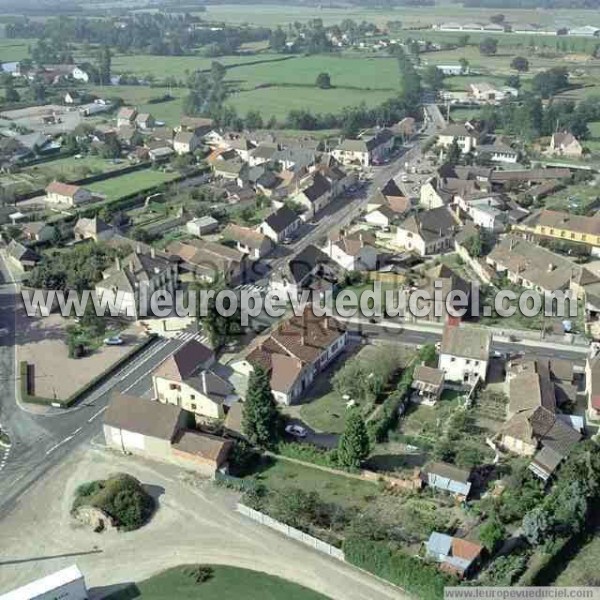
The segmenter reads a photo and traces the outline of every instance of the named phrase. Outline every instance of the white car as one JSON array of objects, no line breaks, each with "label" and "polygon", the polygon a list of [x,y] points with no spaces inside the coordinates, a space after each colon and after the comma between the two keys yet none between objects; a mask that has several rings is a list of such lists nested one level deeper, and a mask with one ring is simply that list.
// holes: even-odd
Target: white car
[{"label": "white car", "polygon": [[107,345],[123,345],[123,341],[121,337],[115,336],[115,337],[104,338],[104,344]]},{"label": "white car", "polygon": [[303,427],[299,425],[294,424],[290,424],[285,427],[285,432],[292,436],[300,438],[305,438],[307,435],[307,430]]}]

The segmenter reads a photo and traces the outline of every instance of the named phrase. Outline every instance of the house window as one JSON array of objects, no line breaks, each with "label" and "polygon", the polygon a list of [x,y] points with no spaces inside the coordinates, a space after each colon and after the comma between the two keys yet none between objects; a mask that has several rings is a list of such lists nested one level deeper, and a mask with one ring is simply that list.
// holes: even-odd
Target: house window
[{"label": "house window", "polygon": [[450,362],[455,362],[456,360],[456,358],[455,357],[451,357],[450,360]]},{"label": "house window", "polygon": [[192,411],[195,411],[197,407],[198,406],[194,403],[193,402],[190,406]]},{"label": "house window", "polygon": [[466,361],[465,361],[468,366],[471,362],[471,361],[470,359],[466,359]]},{"label": "house window", "polygon": [[195,400],[195,396],[194,394],[190,394],[190,398],[191,400]]}]

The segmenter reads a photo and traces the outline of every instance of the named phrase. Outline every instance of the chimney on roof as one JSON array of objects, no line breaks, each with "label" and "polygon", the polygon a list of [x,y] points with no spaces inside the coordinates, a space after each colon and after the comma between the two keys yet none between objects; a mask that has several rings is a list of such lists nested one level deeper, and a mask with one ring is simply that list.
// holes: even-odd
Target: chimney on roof
[{"label": "chimney on roof", "polygon": [[206,376],[206,372],[204,369],[201,373],[202,386],[203,392],[206,392],[207,388]]},{"label": "chimney on roof", "polygon": [[118,271],[122,270],[121,269],[121,261],[119,256],[118,255],[115,259],[115,266]]},{"label": "chimney on roof", "polygon": [[137,254],[141,254],[141,246],[138,242],[138,244],[136,244],[136,252]]},{"label": "chimney on roof", "polygon": [[514,246],[514,238],[510,238],[509,247],[509,249],[512,253]]},{"label": "chimney on roof", "polygon": [[548,272],[552,272],[555,268],[555,265],[553,263],[549,263],[548,266]]},{"label": "chimney on roof", "polygon": [[155,258],[156,254],[155,249],[154,247],[151,247],[150,252],[151,257],[154,258]]}]

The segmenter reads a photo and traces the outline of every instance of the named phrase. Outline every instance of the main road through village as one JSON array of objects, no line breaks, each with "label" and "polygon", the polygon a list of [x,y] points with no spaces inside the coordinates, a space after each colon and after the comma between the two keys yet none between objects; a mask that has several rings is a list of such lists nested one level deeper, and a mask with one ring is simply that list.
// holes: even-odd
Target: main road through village
[{"label": "main road through village", "polygon": [[[87,443],[101,433],[102,415],[114,391],[149,396],[151,388],[151,373],[163,360],[194,336],[202,340],[201,335],[187,330],[175,338],[155,340],[129,362],[115,371],[105,382],[86,396],[73,408],[66,410],[23,406],[17,393],[19,385],[16,352],[18,334],[15,330],[15,312],[22,309],[17,287],[4,261],[0,257],[0,327],[6,331],[0,339],[0,424],[10,437],[13,445],[7,451],[0,446],[0,520],[19,502],[26,502],[28,491],[34,483],[55,466],[64,461],[75,448]],[[289,254],[284,258],[275,259],[269,266],[271,271],[277,270],[309,244],[315,242],[334,227],[344,226],[364,208],[369,193],[399,173],[403,164],[420,161],[422,143],[443,125],[443,120],[436,107],[427,107],[427,124],[420,137],[401,155],[388,165],[377,170],[371,182],[360,194],[348,199],[339,199],[330,210],[317,221],[312,230],[289,247]],[[439,340],[439,333],[412,331],[388,331],[380,325],[355,324],[350,327],[370,339],[377,338],[418,345]],[[509,349],[542,356],[581,360],[582,353],[570,350],[534,348],[517,343],[505,344],[494,343],[494,349],[504,352]]]}]

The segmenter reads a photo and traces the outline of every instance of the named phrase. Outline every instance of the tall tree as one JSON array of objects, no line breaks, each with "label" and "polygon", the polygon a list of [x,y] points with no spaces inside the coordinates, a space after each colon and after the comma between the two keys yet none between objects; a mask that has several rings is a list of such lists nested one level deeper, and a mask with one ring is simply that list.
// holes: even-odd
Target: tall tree
[{"label": "tall tree", "polygon": [[488,37],[482,40],[479,45],[479,49],[481,54],[485,56],[491,56],[497,53],[498,40],[494,38]]},{"label": "tall tree", "polygon": [[102,85],[110,85],[111,81],[111,68],[112,56],[110,48],[108,45],[104,45],[99,52],[97,60],[97,67],[99,82]]},{"label": "tall tree", "polygon": [[243,407],[242,424],[243,431],[250,442],[262,447],[270,447],[277,441],[279,420],[279,415],[273,395],[271,391],[269,376],[264,368],[257,366],[250,375],[246,397]]},{"label": "tall tree", "polygon": [[529,62],[527,58],[521,56],[517,56],[513,58],[510,64],[511,68],[521,73],[529,71]]},{"label": "tall tree", "polygon": [[366,459],[370,451],[370,443],[366,426],[363,418],[358,409],[353,409],[347,417],[345,428],[339,442],[338,451],[338,461],[344,466],[358,468],[363,460]]}]

